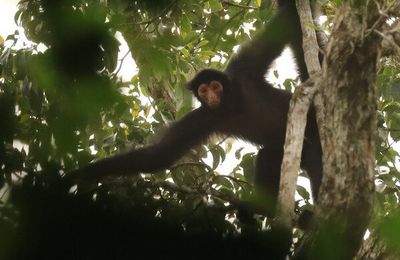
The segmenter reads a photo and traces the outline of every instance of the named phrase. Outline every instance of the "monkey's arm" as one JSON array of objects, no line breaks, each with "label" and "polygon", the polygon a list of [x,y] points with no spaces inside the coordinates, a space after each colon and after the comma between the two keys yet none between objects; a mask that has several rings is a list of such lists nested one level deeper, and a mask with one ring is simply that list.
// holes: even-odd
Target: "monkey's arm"
[{"label": "monkey's arm", "polygon": [[204,109],[199,108],[191,112],[168,128],[158,143],[136,149],[91,163],[77,170],[71,172],[66,175],[66,179],[73,180],[85,179],[88,180],[101,177],[107,175],[121,175],[136,174],[140,172],[152,172],[166,168],[172,164],[184,154],[192,147],[201,143],[213,132],[214,127],[217,122],[213,115]]},{"label": "monkey's arm", "polygon": [[229,61],[226,71],[229,75],[239,75],[246,78],[250,77],[252,78],[263,79],[267,69],[271,64],[281,53],[286,44],[291,44],[295,46],[301,45],[302,37],[300,24],[294,0],[287,1],[280,1],[278,10],[272,19],[268,22],[263,30],[258,34],[247,44],[240,48],[238,53]]}]

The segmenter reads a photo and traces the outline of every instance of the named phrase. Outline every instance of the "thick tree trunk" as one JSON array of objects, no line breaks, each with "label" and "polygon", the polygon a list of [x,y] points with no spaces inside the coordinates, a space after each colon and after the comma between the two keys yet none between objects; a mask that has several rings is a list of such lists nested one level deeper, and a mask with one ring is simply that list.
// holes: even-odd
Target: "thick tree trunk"
[{"label": "thick tree trunk", "polygon": [[362,241],[369,218],[372,205],[374,187],[375,143],[376,121],[376,93],[375,88],[377,60],[379,56],[380,39],[370,30],[372,26],[380,26],[377,7],[374,1],[368,5],[361,1],[354,1],[352,6],[350,2],[344,2],[337,12],[334,24],[322,70],[322,76],[321,95],[324,106],[323,123],[323,148],[324,176],[315,213],[316,219],[314,228],[305,238],[297,253],[300,258],[325,259],[351,259],[357,252]]},{"label": "thick tree trunk", "polygon": [[356,257],[356,259],[365,260],[374,260],[378,259],[387,260],[394,260],[398,259],[398,255],[397,258],[393,253],[388,250],[387,249],[387,245],[386,247],[385,241],[383,241],[375,235],[371,235],[367,240],[363,241],[363,243]]}]

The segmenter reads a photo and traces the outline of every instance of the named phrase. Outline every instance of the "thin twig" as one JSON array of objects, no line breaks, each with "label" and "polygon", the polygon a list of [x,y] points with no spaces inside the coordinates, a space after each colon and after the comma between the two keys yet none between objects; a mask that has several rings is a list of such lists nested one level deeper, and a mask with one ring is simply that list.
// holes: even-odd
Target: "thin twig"
[{"label": "thin twig", "polygon": [[400,53],[400,46],[389,37],[381,32],[375,29],[374,28],[374,32],[380,36],[385,40],[391,44],[396,50],[398,53],[399,55]]},{"label": "thin twig", "polygon": [[160,13],[160,14],[146,21],[141,22],[137,23],[134,24],[138,25],[150,24],[154,22],[155,22],[155,21],[163,16],[168,13],[177,2],[177,0],[176,0],[172,2]]},{"label": "thin twig", "polygon": [[[122,68],[122,65],[124,61],[127,56],[131,51],[129,49],[126,54],[125,54],[121,60],[118,68],[113,74],[115,76],[117,75]],[[138,34],[133,40],[132,43],[135,43],[142,35],[147,29],[149,27],[150,23],[148,24],[146,24],[146,25]]]},{"label": "thin twig", "polygon": [[6,194],[8,194],[10,188],[8,187],[6,187],[3,193],[2,193],[0,197],[0,201],[4,201],[3,200]]},{"label": "thin twig", "polygon": [[222,4],[231,6],[240,8],[245,9],[254,10],[259,8],[257,7],[255,7],[243,5],[238,4],[229,2],[227,1],[222,1]]}]

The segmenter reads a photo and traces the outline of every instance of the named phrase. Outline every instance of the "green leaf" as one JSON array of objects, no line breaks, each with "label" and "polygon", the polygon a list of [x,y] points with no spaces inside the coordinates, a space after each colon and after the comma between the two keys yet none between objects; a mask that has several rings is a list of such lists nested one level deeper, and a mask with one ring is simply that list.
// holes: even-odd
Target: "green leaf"
[{"label": "green leaf", "polygon": [[310,195],[308,191],[302,186],[301,185],[297,185],[297,191],[302,198],[306,200],[309,200],[310,199]]},{"label": "green leaf", "polygon": [[183,48],[180,50],[184,57],[185,58],[186,58],[190,57],[190,53],[189,52],[186,48]]},{"label": "green leaf", "polygon": [[198,43],[200,44],[197,44],[197,47],[200,48],[206,45],[208,45],[209,41],[207,40],[203,40]]},{"label": "green leaf", "polygon": [[181,18],[180,22],[181,30],[186,31],[184,32],[189,33],[192,29],[191,23],[189,19],[186,15],[183,15]]},{"label": "green leaf", "polygon": [[200,54],[201,56],[207,59],[214,57],[216,54],[214,51],[208,50],[203,50],[205,51],[201,51]]},{"label": "green leaf", "polygon": [[273,70],[273,73],[274,77],[278,79],[279,77],[279,72],[277,70]]},{"label": "green leaf", "polygon": [[243,156],[240,165],[243,169],[243,172],[245,177],[247,181],[251,182],[254,180],[255,174],[255,157],[254,153],[248,153],[244,155]]},{"label": "green leaf", "polygon": [[240,159],[242,150],[245,148],[243,147],[239,148],[235,153],[235,157],[238,161]]},{"label": "green leaf", "polygon": [[220,162],[225,160],[225,152],[222,148],[221,146],[217,145],[211,151],[211,153],[213,157],[213,169],[216,169],[220,163]]},{"label": "green leaf", "polygon": [[222,3],[218,0],[210,0],[209,3],[209,4],[211,11],[216,12],[214,11],[219,11],[223,9]]},{"label": "green leaf", "polygon": [[214,178],[215,185],[216,184],[221,185],[223,187],[228,189],[232,189],[233,188],[233,184],[232,183],[229,179],[224,176],[216,176],[216,178]]}]

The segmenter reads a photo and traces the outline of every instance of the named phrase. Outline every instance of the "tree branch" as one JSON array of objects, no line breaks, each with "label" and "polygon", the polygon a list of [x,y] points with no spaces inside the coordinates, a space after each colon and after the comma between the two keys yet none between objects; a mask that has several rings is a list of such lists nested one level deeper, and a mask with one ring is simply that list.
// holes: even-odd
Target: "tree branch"
[{"label": "tree branch", "polygon": [[146,21],[141,22],[137,23],[134,24],[139,25],[143,25],[150,24],[161,18],[161,17],[165,15],[172,9],[175,4],[176,6],[177,0],[174,0],[165,8],[164,9],[160,14]]},{"label": "tree branch", "polygon": [[314,80],[310,79],[300,86],[298,86],[291,100],[288,115],[288,120],[284,150],[284,155],[282,163],[277,212],[277,224],[286,228],[291,229],[293,224],[295,203],[294,199],[297,182],[297,178],[300,167],[301,154],[303,146],[305,129],[307,121],[307,113],[317,88]]},{"label": "tree branch", "polygon": [[317,88],[315,83],[316,75],[320,70],[320,65],[318,57],[319,51],[316,34],[314,29],[308,25],[313,20],[309,1],[301,0],[297,0],[296,4],[300,19],[303,33],[303,47],[306,64],[310,75],[314,77],[298,87],[297,87],[290,103],[288,118],[284,151],[284,155],[281,168],[281,175],[277,209],[277,224],[291,230],[293,224],[295,203],[294,202],[298,172],[300,168],[300,163],[304,139],[305,128],[307,121],[307,113]]},{"label": "tree branch", "polygon": [[[320,1],[313,1],[312,5],[311,3],[313,22],[314,20],[314,24],[318,26],[318,28],[320,27],[318,19],[323,15],[323,14],[321,10],[321,5]],[[328,42],[328,38],[324,31],[322,29],[318,29],[316,32],[318,43],[319,48],[320,46],[320,51],[324,53]]]},{"label": "tree branch", "polygon": [[257,7],[253,7],[246,5],[244,5],[233,3],[226,1],[222,1],[222,4],[225,5],[231,6],[239,8],[252,10],[257,9],[259,8]]},{"label": "tree branch", "polygon": [[382,42],[382,50],[385,55],[392,55],[396,53],[398,55],[400,55],[400,47],[396,40],[400,40],[396,38],[400,37],[400,35],[398,32],[397,35],[392,34],[385,34],[375,29],[374,32],[375,33],[381,37],[382,37],[383,41]]},{"label": "tree branch", "polygon": [[318,56],[319,52],[319,47],[317,39],[317,35],[314,27],[309,25],[314,24],[313,19],[311,8],[309,1],[301,1],[297,0],[296,5],[298,12],[300,18],[303,35],[303,44],[304,56],[308,71],[310,76],[317,73],[321,72],[321,67]]}]

